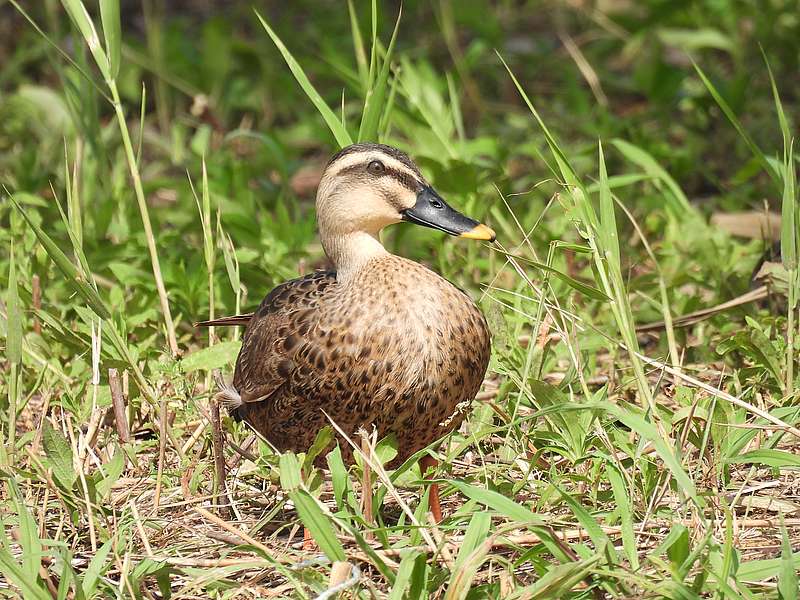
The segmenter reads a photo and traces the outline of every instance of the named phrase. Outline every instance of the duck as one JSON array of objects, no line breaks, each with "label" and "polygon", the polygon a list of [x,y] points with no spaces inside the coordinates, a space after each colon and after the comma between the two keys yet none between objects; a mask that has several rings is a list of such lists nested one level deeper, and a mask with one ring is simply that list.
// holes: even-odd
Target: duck
[{"label": "duck", "polygon": [[[255,312],[198,323],[203,326],[245,325],[232,383],[223,387],[217,396],[235,420],[245,422],[279,451],[305,452],[310,448],[320,430],[333,422],[351,439],[362,428],[382,438],[393,435],[398,452],[386,468],[394,468],[459,427],[483,382],[491,354],[491,335],[484,315],[470,296],[437,273],[414,261],[390,253],[380,241],[380,232],[388,226],[405,221],[462,238],[494,242],[495,231],[452,208],[434,189],[406,153],[394,147],[376,143],[358,143],[343,148],[328,161],[318,187],[315,204],[320,243],[333,268],[318,271],[282,283],[269,292]],[[429,508],[438,523],[442,520],[438,486],[430,483]],[[340,437],[338,441],[345,464],[354,463],[353,447]],[[422,474],[439,463],[427,453],[419,460]]]}]

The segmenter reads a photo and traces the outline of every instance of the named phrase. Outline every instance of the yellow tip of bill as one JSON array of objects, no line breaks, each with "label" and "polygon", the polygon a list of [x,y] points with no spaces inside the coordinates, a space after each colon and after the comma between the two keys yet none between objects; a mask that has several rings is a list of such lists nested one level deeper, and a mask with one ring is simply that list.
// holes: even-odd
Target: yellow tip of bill
[{"label": "yellow tip of bill", "polygon": [[459,237],[479,240],[494,241],[496,237],[495,231],[483,224],[479,224],[467,232],[461,233]]}]

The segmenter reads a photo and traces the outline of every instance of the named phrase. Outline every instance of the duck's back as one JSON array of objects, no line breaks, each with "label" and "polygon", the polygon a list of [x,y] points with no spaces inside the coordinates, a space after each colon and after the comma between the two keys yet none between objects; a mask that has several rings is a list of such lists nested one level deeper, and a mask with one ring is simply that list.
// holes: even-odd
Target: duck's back
[{"label": "duck's back", "polygon": [[[464,415],[457,405],[471,401],[480,387],[490,357],[489,332],[481,312],[467,295],[422,265],[389,254],[367,266],[348,283],[338,283],[333,272],[319,272],[280,285],[267,296],[247,327],[232,383],[243,401],[234,414],[246,420],[280,450],[306,451],[321,428],[328,424],[327,413],[350,437],[362,426],[369,431],[376,426],[380,437],[395,434],[399,446],[395,465],[459,425]],[[340,442],[346,462],[353,460],[349,444]]]}]

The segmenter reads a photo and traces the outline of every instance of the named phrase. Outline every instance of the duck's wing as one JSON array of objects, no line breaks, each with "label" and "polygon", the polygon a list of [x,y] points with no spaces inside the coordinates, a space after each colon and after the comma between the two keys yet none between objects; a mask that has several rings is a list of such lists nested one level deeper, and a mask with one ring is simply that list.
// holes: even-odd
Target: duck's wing
[{"label": "duck's wing", "polygon": [[279,285],[266,297],[259,308],[252,316],[244,335],[234,374],[233,386],[240,397],[242,403],[259,402],[270,398],[301,370],[309,373],[313,370],[320,352],[313,338],[319,302],[328,289],[336,281],[334,272],[320,271]]},{"label": "duck's wing", "polygon": [[247,326],[255,313],[247,313],[245,314],[222,317],[216,319],[197,322],[193,323],[195,327],[240,326]]}]

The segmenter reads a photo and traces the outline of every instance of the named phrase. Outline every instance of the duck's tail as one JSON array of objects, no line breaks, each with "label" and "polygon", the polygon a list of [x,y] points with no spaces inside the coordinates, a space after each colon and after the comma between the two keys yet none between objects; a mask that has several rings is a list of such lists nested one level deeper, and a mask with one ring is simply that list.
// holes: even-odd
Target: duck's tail
[{"label": "duck's tail", "polygon": [[231,416],[237,421],[242,421],[241,408],[244,404],[240,394],[232,384],[228,384],[223,380],[221,375],[217,372],[215,375],[215,382],[217,386],[217,392],[214,396],[214,400],[223,405]]},{"label": "duck's tail", "polygon": [[223,317],[211,320],[207,320],[193,323],[195,327],[230,326],[244,326],[248,325],[254,313],[245,313],[247,314],[236,315]]}]

